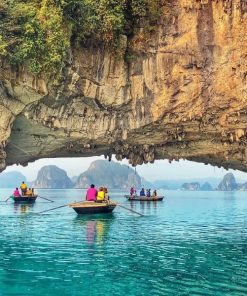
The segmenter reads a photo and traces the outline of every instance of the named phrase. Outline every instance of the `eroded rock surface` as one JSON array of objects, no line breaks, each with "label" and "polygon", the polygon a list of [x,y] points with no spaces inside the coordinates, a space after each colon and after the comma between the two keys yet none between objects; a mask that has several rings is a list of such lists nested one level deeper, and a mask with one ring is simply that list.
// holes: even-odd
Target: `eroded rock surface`
[{"label": "eroded rock surface", "polygon": [[56,86],[45,80],[28,74],[24,68],[17,71],[3,63],[1,67],[0,80],[0,131],[1,147],[0,156],[1,170],[7,165],[18,163],[25,164],[36,159],[46,157],[68,157],[99,155],[104,154],[110,158],[112,154],[117,154],[117,159],[128,158],[133,165],[152,162],[156,159],[166,158],[170,160],[182,158],[240,170],[247,171],[247,37],[247,5],[245,0],[179,0],[173,1],[164,8],[165,19],[158,26],[155,34],[146,40],[142,29],[130,40],[126,40],[126,49],[129,59],[119,59],[105,49],[100,47],[72,48],[71,59],[64,70],[62,83]]},{"label": "eroded rock surface", "polygon": [[233,191],[238,189],[238,184],[236,182],[234,175],[231,173],[229,173],[225,175],[223,179],[219,184],[217,189],[221,191]]}]

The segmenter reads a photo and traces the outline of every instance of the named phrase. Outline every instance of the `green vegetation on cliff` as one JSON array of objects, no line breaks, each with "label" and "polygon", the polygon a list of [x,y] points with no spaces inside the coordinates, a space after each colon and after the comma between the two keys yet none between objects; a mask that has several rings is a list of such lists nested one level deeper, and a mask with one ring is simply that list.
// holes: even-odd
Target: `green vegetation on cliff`
[{"label": "green vegetation on cliff", "polygon": [[58,73],[64,65],[70,48],[71,42],[84,42],[89,38],[109,45],[116,50],[119,45],[120,35],[133,35],[134,28],[139,25],[141,20],[145,20],[148,27],[152,28],[155,24],[160,16],[160,9],[162,5],[162,0],[52,0],[0,0],[0,57],[5,57],[13,65],[26,65],[31,73],[38,74],[42,72],[50,74]]}]

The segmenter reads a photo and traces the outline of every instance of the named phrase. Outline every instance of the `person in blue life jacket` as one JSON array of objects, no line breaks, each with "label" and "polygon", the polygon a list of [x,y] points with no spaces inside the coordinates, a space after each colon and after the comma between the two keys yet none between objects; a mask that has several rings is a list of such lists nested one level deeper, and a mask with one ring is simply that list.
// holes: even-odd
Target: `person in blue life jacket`
[{"label": "person in blue life jacket", "polygon": [[145,196],[145,191],[143,187],[140,192],[140,196]]},{"label": "person in blue life jacket", "polygon": [[146,191],[146,195],[147,197],[151,197],[151,189],[147,189]]}]

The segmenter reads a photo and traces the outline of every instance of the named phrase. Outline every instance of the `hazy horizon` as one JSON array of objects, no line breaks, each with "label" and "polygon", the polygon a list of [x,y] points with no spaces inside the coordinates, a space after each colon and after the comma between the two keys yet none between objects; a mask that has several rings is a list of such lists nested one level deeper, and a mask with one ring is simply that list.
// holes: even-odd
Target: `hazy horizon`
[{"label": "hazy horizon", "polygon": [[[228,171],[222,168],[212,167],[214,166],[184,160],[174,161],[170,164],[167,160],[158,160],[153,164],[145,164],[136,167],[137,173],[148,181],[163,180],[193,179],[194,178],[222,178],[227,172],[232,172],[238,180],[247,180],[247,173],[239,171],[229,170]],[[25,167],[15,165],[7,167],[4,172],[18,171],[25,175],[28,181],[34,181],[40,168],[46,165],[55,165],[66,171],[69,177],[79,176],[82,173],[87,170],[91,163],[95,160],[100,159],[104,159],[104,155],[99,157],[75,158],[63,158],[41,159],[31,163]],[[118,163],[129,165],[131,167],[126,159]],[[113,156],[113,161],[119,162],[114,158]]]}]

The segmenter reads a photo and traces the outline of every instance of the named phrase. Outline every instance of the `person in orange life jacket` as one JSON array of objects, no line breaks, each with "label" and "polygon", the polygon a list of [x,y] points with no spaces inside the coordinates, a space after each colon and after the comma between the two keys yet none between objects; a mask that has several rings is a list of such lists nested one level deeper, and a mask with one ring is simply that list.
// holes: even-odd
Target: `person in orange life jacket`
[{"label": "person in orange life jacket", "polygon": [[31,188],[30,188],[26,191],[26,195],[29,196],[33,196],[33,192]]}]

